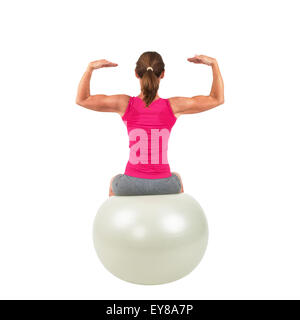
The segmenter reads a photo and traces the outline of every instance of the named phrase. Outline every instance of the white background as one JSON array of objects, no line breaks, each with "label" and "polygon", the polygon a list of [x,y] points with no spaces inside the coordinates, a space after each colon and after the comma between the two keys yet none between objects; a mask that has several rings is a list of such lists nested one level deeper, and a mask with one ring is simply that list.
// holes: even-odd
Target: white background
[{"label": "white background", "polygon": [[[298,42],[299,18],[296,1],[117,1],[7,1],[0,4],[1,49],[0,69],[1,95],[0,134],[1,139],[0,194],[0,298],[5,299],[300,299],[300,266],[299,135],[299,53]],[[98,113],[75,105],[77,87],[89,61],[106,59],[119,64],[117,68],[107,68],[95,71],[91,81],[91,93],[139,95],[139,83],[134,74],[135,63],[143,51],[158,51],[164,59],[166,72],[158,93],[162,98],[209,94],[212,78],[211,67],[189,63],[186,59],[197,53],[216,57],[225,83],[225,104],[207,112],[180,117],[172,132],[169,145],[169,159],[171,170],[181,173],[186,192],[197,199],[206,212],[210,231],[209,245],[201,264],[187,277],[172,283],[158,286],[135,285],[120,280],[106,271],[96,256],[92,241],[92,223],[98,208],[107,198],[109,181],[112,176],[124,171],[129,152],[126,130],[118,114]]]}]

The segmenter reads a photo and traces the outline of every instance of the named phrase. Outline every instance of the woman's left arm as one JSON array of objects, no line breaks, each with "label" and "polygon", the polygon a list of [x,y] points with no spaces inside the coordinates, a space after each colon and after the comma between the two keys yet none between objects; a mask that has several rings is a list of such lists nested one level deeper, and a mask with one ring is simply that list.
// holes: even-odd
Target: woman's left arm
[{"label": "woman's left arm", "polygon": [[82,77],[78,87],[77,95],[76,100],[76,104],[81,106],[95,111],[108,112],[115,112],[121,115],[123,114],[125,110],[129,100],[129,96],[124,94],[110,95],[110,96],[102,94],[94,95],[90,95],[90,81],[93,70],[105,67],[114,67],[118,65],[108,61],[104,59],[90,62],[87,69]]}]

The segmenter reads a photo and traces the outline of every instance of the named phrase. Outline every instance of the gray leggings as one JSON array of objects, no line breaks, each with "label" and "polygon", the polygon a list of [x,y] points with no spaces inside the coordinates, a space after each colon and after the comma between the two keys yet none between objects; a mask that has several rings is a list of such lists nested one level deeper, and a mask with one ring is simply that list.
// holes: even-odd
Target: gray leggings
[{"label": "gray leggings", "polygon": [[176,174],[172,173],[172,176],[167,178],[151,179],[138,178],[129,176],[124,174],[119,174],[114,177],[112,181],[112,190],[115,195],[119,196],[142,195],[152,195],[171,194],[180,193],[181,189],[181,182],[179,178]]}]

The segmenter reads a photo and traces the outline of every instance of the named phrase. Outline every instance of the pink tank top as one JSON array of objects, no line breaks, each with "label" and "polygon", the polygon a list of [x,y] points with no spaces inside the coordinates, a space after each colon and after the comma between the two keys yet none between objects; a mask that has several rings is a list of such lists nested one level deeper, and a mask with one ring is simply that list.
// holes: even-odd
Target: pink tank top
[{"label": "pink tank top", "polygon": [[170,168],[167,157],[168,143],[170,132],[177,119],[172,110],[168,99],[159,98],[151,103],[149,107],[145,107],[145,102],[137,96],[130,97],[130,98],[126,111],[122,117],[122,119],[127,128],[129,139],[129,145],[130,151],[129,160],[126,165],[125,174],[134,177],[150,179],[166,178],[171,176]]}]

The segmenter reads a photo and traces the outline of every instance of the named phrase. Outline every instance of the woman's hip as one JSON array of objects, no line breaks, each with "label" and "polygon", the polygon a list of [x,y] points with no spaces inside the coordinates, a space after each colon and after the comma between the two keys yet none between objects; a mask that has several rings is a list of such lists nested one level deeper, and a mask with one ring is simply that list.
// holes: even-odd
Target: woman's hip
[{"label": "woman's hip", "polygon": [[114,194],[118,196],[141,195],[149,195],[172,194],[181,192],[181,182],[178,176],[174,172],[170,177],[166,178],[152,179],[138,178],[123,174],[119,174],[115,176],[112,182],[112,190]]}]

